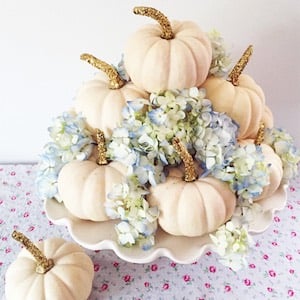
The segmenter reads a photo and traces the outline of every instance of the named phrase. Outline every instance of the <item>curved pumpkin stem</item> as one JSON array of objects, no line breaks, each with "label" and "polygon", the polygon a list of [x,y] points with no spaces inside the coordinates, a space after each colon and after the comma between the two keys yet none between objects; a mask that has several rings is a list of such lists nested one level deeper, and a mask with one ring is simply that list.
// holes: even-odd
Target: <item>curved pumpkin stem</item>
[{"label": "curved pumpkin stem", "polygon": [[36,270],[36,272],[40,274],[44,274],[50,270],[54,265],[54,261],[51,259],[47,259],[38,247],[33,244],[23,233],[17,231],[13,231],[12,236],[15,240],[23,244],[23,245],[32,255],[35,259],[37,263]]},{"label": "curved pumpkin stem", "polygon": [[161,38],[166,39],[168,40],[173,39],[174,35],[172,30],[171,25],[167,17],[162,13],[156,9],[151,7],[146,7],[142,6],[140,7],[134,7],[133,11],[135,15],[136,14],[150,17],[155,20],[159,23],[162,29],[162,31]]},{"label": "curved pumpkin stem", "polygon": [[109,80],[109,88],[112,89],[118,89],[125,85],[125,81],[123,80],[122,79],[118,73],[115,68],[103,61],[90,54],[84,53],[79,57],[83,60],[88,62],[88,63],[102,71],[108,76]]},{"label": "curved pumpkin stem", "polygon": [[184,145],[180,142],[179,138],[175,137],[173,140],[173,146],[182,159],[185,167],[185,173],[184,180],[187,182],[191,182],[196,180],[197,178],[196,171],[194,166],[194,162],[192,157],[187,150]]},{"label": "curved pumpkin stem", "polygon": [[265,125],[262,121],[258,130],[257,135],[254,142],[255,145],[261,145],[261,144],[264,140],[264,133]]},{"label": "curved pumpkin stem", "polygon": [[108,164],[108,162],[106,158],[106,152],[105,139],[104,132],[98,129],[97,130],[96,138],[97,136],[98,157],[97,162],[100,165],[104,165]]},{"label": "curved pumpkin stem", "polygon": [[230,81],[233,85],[237,86],[239,77],[248,63],[249,59],[253,52],[253,47],[251,44],[244,52],[242,56],[234,67],[231,72],[228,76],[228,81]]}]

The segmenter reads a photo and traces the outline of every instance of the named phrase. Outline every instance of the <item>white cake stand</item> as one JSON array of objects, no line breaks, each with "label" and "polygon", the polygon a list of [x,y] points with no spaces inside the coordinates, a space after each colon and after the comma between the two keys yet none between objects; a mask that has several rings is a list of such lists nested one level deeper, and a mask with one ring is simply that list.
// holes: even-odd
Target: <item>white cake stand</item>
[{"label": "white cake stand", "polygon": [[[148,263],[153,261],[160,257],[167,257],[176,263],[187,264],[195,262],[210,249],[213,249],[213,244],[208,234],[200,237],[192,237],[173,236],[165,232],[159,228],[155,237],[155,246],[149,250],[145,251],[136,246],[129,248],[120,246],[117,242],[117,236],[113,225],[120,221],[113,220],[102,222],[95,222],[80,219],[71,215],[65,207],[63,203],[58,203],[55,199],[50,199],[45,202],[45,209],[47,217],[55,224],[67,227],[72,238],[79,244],[85,248],[93,250],[113,250],[117,256],[126,261],[134,263]],[[282,184],[278,189],[271,197],[263,199],[258,202],[261,206],[263,210],[250,225],[250,232],[255,234],[264,232],[272,223],[274,212],[283,209],[286,203],[287,197],[287,184]]]}]

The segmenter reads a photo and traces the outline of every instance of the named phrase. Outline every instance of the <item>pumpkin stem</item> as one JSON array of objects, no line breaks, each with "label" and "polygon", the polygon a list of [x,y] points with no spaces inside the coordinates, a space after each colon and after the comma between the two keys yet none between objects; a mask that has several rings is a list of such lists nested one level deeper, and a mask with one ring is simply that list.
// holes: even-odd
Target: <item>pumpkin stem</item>
[{"label": "pumpkin stem", "polygon": [[253,47],[251,44],[244,52],[243,54],[228,76],[228,81],[230,81],[233,85],[237,86],[239,84],[238,81],[239,77],[248,63],[249,59],[253,52]]},{"label": "pumpkin stem", "polygon": [[185,173],[184,180],[187,182],[191,182],[196,180],[197,179],[196,170],[195,170],[193,158],[189,153],[184,145],[180,142],[179,138],[175,137],[174,139],[173,137],[173,147],[174,147],[176,151],[182,159],[185,167]]},{"label": "pumpkin stem", "polygon": [[125,82],[120,76],[114,67],[99,59],[90,54],[84,53],[79,57],[83,60],[88,62],[88,63],[102,71],[108,76],[109,80],[109,88],[112,89],[119,89],[126,84],[125,83]]},{"label": "pumpkin stem", "polygon": [[264,140],[264,133],[265,125],[262,121],[260,124],[260,126],[258,130],[257,135],[254,142],[255,145],[260,145]]},{"label": "pumpkin stem", "polygon": [[37,263],[36,270],[36,272],[40,274],[44,274],[49,271],[53,266],[54,268],[54,261],[51,259],[47,259],[38,247],[33,244],[23,233],[17,231],[13,231],[12,236],[15,240],[23,244],[26,249],[30,252],[35,259]]},{"label": "pumpkin stem", "polygon": [[142,7],[134,7],[133,11],[135,15],[136,14],[150,17],[155,20],[159,23],[162,29],[161,38],[169,40],[174,38],[174,35],[172,30],[171,25],[167,17],[161,12],[154,8],[141,6]]},{"label": "pumpkin stem", "polygon": [[106,150],[105,139],[104,132],[99,129],[97,129],[97,131],[96,138],[97,136],[98,158],[97,163],[100,165],[104,165],[108,164],[106,157]]}]

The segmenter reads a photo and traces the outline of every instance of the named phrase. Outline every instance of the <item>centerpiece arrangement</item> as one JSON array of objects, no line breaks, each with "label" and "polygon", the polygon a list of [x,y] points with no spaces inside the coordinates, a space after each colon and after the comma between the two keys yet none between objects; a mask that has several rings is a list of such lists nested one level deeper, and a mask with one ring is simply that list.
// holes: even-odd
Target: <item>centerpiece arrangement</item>
[{"label": "centerpiece arrangement", "polygon": [[[117,243],[130,256],[128,251],[150,253],[147,259],[151,259],[158,239],[188,239],[195,246],[193,250],[200,254],[199,246],[207,245],[219,254],[222,262],[236,270],[245,265],[252,239],[250,231],[261,231],[265,228],[264,217],[284,205],[286,183],[296,175],[300,154],[289,134],[282,129],[274,127],[271,110],[266,105],[263,91],[255,81],[243,71],[254,49],[250,45],[233,68],[222,38],[218,32],[204,33],[195,22],[170,21],[157,9],[146,7],[135,7],[133,13],[150,17],[159,22],[142,28],[132,35],[125,48],[123,59],[116,68],[90,54],[82,54],[80,58],[99,70],[94,79],[83,84],[74,102],[74,107],[56,118],[49,130],[51,141],[46,144],[41,155],[37,180],[37,186],[40,197],[49,204],[68,212],[70,231],[76,240],[80,227],[73,230],[76,223],[86,227],[108,228],[113,227],[115,234],[111,236],[114,251]],[[106,239],[98,229],[93,231],[92,241],[83,245],[92,248],[99,248],[99,242]],[[59,224],[62,215],[46,207],[48,217]],[[138,262],[138,258],[133,256],[128,260]]]}]

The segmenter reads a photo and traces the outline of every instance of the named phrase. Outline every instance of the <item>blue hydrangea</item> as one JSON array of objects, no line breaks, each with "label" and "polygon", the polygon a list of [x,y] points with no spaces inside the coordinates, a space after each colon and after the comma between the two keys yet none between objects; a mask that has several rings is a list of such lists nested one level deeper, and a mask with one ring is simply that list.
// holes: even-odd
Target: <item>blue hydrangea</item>
[{"label": "blue hydrangea", "polygon": [[55,198],[56,200],[61,201],[58,194],[57,185],[57,181],[58,175],[62,167],[67,163],[73,160],[86,160],[91,154],[94,144],[91,132],[87,129],[87,125],[83,117],[73,112],[65,112],[53,120],[53,125],[48,129],[51,141],[44,146],[39,161],[38,168],[38,172],[36,180],[37,190],[40,198],[44,200],[51,198]]},{"label": "blue hydrangea", "polygon": [[291,135],[287,133],[284,129],[278,128],[274,128],[270,129],[267,129],[265,133],[264,142],[272,147],[277,155],[281,158],[282,163],[283,167],[283,178],[287,180],[293,179],[298,173],[298,167],[300,160],[300,150],[295,146],[294,141]]},{"label": "blue hydrangea", "polygon": [[234,151],[232,151],[230,156],[228,156],[226,162],[222,168],[217,168],[212,172],[213,176],[221,180],[228,182],[230,187],[237,195],[239,197],[243,199],[252,199],[258,197],[262,192],[264,187],[269,184],[269,167],[262,152],[261,147],[253,144],[248,144],[245,146],[237,146]]},{"label": "blue hydrangea", "polygon": [[[195,127],[196,133],[193,138],[194,148],[195,146],[196,153],[195,157],[201,162],[201,165],[205,172],[207,174],[216,168],[219,168],[226,164],[227,160],[231,155],[236,146],[236,140],[238,129],[238,125],[230,118],[226,114],[213,111],[211,111],[210,114],[209,122],[203,126],[203,122],[199,122],[200,124]],[[205,118],[200,116],[201,119],[207,120],[209,118],[205,115],[208,113],[204,113]]]},{"label": "blue hydrangea", "polygon": [[173,138],[178,137],[201,164],[205,172],[223,164],[235,144],[238,127],[227,115],[213,111],[211,101],[205,98],[205,89],[194,88],[179,90],[169,90],[159,93],[152,93],[149,98],[150,102],[144,98],[129,102],[123,111],[123,121],[120,127],[115,129],[112,135],[112,139],[108,146],[108,152],[112,160],[124,161],[131,173],[137,175],[142,185],[148,183],[154,185],[164,180],[163,166],[179,164],[181,160],[172,145]]}]

